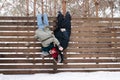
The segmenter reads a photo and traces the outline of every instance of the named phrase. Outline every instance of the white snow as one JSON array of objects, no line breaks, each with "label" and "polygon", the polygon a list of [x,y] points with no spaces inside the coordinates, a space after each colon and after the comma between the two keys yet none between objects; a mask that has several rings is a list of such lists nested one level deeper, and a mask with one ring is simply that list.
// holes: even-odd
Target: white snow
[{"label": "white snow", "polygon": [[26,74],[22,75],[8,75],[0,74],[0,80],[120,80],[120,72],[106,72],[101,71],[97,72],[63,72],[54,74],[44,73],[39,74],[41,73],[37,74],[30,74],[24,75]]}]

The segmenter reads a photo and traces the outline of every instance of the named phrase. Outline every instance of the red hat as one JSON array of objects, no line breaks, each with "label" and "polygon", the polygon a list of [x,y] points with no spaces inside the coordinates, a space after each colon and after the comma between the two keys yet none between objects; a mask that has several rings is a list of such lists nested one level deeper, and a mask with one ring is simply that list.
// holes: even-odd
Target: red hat
[{"label": "red hat", "polygon": [[58,56],[58,52],[56,48],[55,47],[51,49],[50,54],[51,54],[53,58],[57,58]]}]

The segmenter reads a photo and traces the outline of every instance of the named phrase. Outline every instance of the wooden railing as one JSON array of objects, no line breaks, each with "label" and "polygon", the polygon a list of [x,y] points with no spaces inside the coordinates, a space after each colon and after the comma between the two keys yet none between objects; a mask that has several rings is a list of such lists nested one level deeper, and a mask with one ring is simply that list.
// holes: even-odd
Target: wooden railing
[{"label": "wooden railing", "polygon": [[[64,61],[65,62],[56,64],[51,57],[45,57],[44,59],[40,57],[41,53],[41,43],[34,38],[34,32],[37,28],[36,18],[32,17],[0,17],[0,73],[9,74],[25,74],[42,73],[46,73],[65,72],[70,71],[74,72],[85,71],[120,71],[120,18],[77,18],[73,17],[71,23],[72,21],[72,28],[70,40],[68,48],[64,51]],[[53,21],[57,18],[51,17],[49,17],[50,24],[51,26],[55,23]]]}]

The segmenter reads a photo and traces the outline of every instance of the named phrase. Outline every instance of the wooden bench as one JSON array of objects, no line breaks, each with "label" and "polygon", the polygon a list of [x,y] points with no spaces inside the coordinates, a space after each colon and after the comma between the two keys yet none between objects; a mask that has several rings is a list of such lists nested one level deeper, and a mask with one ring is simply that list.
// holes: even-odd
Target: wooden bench
[{"label": "wooden bench", "polygon": [[[63,63],[60,63],[56,64],[51,57],[45,57],[44,59],[40,57],[41,52],[40,47],[41,49],[41,43],[37,41],[34,37],[34,32],[37,28],[36,19],[35,17],[9,17],[5,16],[7,17],[0,17],[0,73],[7,74],[25,74],[44,73],[48,73],[65,72],[69,71],[73,72],[88,71],[120,71],[120,18],[77,18],[73,17],[71,23],[72,21],[72,31],[70,40],[68,48],[65,50],[64,57],[65,58]],[[57,19],[54,17],[49,17],[50,24],[51,26],[55,23],[53,21]]]}]

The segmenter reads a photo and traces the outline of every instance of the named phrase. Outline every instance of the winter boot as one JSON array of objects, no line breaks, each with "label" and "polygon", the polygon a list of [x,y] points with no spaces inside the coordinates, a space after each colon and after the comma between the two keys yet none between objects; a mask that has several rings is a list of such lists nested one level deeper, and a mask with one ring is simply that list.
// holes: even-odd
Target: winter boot
[{"label": "winter boot", "polygon": [[58,63],[62,63],[63,61],[63,54],[60,52],[58,55]]}]

